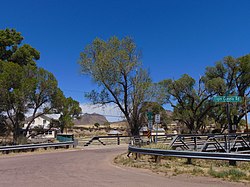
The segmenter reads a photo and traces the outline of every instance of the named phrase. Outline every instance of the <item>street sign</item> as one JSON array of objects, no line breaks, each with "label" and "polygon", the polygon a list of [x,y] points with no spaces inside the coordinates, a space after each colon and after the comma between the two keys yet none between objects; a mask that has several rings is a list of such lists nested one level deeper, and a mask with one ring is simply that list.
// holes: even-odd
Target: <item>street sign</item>
[{"label": "street sign", "polygon": [[151,130],[153,129],[153,122],[154,121],[150,120],[148,122],[148,129]]},{"label": "street sign", "polygon": [[213,101],[216,102],[242,102],[242,97],[238,96],[215,96],[214,98],[213,96]]},{"label": "street sign", "polygon": [[156,114],[155,117],[155,123],[160,123],[160,114]]},{"label": "street sign", "polygon": [[148,120],[152,120],[152,114],[153,116],[152,112],[147,112],[147,116]]}]

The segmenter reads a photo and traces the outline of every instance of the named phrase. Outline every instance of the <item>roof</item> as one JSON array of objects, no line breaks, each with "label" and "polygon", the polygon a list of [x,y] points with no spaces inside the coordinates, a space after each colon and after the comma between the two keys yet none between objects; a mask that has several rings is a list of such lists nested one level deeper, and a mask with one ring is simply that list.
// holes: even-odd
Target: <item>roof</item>
[{"label": "roof", "polygon": [[[44,115],[46,114],[41,115],[40,114],[36,114],[36,117],[39,115],[41,116],[38,116],[46,120],[51,122],[51,120],[59,120],[60,114],[48,114]],[[28,116],[30,117],[26,118],[25,122],[27,122],[31,121],[33,117],[32,116]]]},{"label": "roof", "polygon": [[117,130],[112,130],[108,132],[108,135],[121,135],[122,133]]}]

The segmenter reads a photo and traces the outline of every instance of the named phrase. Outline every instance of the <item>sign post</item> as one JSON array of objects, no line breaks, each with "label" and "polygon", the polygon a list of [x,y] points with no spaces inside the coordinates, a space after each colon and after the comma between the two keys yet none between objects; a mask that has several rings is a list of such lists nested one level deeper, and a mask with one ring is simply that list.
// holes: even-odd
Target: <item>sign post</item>
[{"label": "sign post", "polygon": [[[230,118],[230,109],[229,102],[242,102],[242,97],[238,96],[228,96],[228,92],[227,91],[225,96],[217,96],[213,97],[212,101],[213,100],[215,102],[222,102],[227,103],[226,106],[227,115],[228,121]],[[236,128],[234,125],[232,129],[230,122],[229,124],[228,122],[228,133],[230,133],[233,129],[235,132]]]},{"label": "sign post", "polygon": [[153,127],[153,122],[152,115],[153,115],[151,111],[147,112],[148,127],[148,130],[149,128],[147,135],[149,139],[150,137],[150,142],[151,140],[151,134]]},{"label": "sign post", "polygon": [[160,114],[156,114],[155,116],[156,130],[156,136],[155,143],[157,143],[158,135],[158,125],[160,122]]}]

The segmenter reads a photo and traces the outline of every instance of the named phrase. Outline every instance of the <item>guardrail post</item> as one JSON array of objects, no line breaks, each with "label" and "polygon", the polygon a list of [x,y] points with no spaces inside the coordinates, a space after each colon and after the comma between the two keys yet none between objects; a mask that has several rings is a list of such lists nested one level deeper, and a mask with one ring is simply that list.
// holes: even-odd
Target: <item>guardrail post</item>
[{"label": "guardrail post", "polygon": [[136,161],[138,157],[138,153],[135,153],[135,159]]},{"label": "guardrail post", "polygon": [[155,156],[155,161],[156,163],[160,163],[161,161],[161,157],[159,156]]},{"label": "guardrail post", "polygon": [[197,137],[195,135],[194,140],[194,150],[197,151]]},{"label": "guardrail post", "polygon": [[227,146],[228,148],[227,143],[227,139],[226,135],[224,135],[225,147],[226,152],[228,152],[228,149]]},{"label": "guardrail post", "polygon": [[234,160],[229,160],[229,165],[232,166],[236,166],[237,164],[238,163]]},{"label": "guardrail post", "polygon": [[191,158],[187,158],[187,164],[192,164],[192,159]]},{"label": "guardrail post", "polygon": [[78,144],[78,139],[74,139],[73,148],[76,148]]},{"label": "guardrail post", "polygon": [[117,145],[120,145],[120,138],[118,134],[117,135]]}]

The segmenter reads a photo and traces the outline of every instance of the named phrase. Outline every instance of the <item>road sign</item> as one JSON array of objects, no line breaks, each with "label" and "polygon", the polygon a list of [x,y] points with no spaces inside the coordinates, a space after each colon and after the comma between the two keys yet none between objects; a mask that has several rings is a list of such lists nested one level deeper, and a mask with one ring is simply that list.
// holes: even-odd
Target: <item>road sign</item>
[{"label": "road sign", "polygon": [[156,114],[155,117],[155,123],[160,123],[160,114]]},{"label": "road sign", "polygon": [[213,101],[216,102],[242,102],[242,97],[238,96],[215,96],[214,98],[213,96]]},{"label": "road sign", "polygon": [[150,120],[148,122],[148,129],[151,130],[153,129],[153,122],[154,121]]},{"label": "road sign", "polygon": [[152,120],[152,114],[153,116],[152,112],[147,112],[147,116],[148,120]]}]

